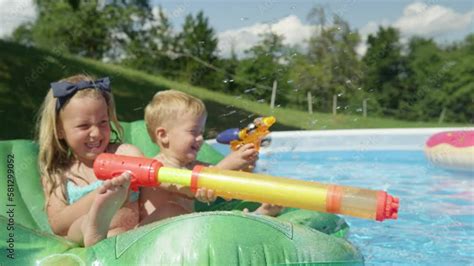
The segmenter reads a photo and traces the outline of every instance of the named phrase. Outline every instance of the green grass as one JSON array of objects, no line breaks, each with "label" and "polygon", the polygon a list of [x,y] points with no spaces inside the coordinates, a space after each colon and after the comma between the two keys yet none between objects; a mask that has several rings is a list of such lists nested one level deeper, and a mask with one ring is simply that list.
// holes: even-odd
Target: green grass
[{"label": "green grass", "polygon": [[365,128],[431,127],[448,126],[473,126],[458,124],[444,124],[417,122],[409,122],[389,119],[369,118],[363,118],[359,116],[339,115],[335,116],[328,114],[318,113],[311,115],[304,112],[282,108],[270,109],[268,105],[263,104],[218,92],[214,92],[206,89],[172,81],[159,76],[155,76],[131,69],[74,56],[66,55],[34,48],[29,48],[10,42],[0,41],[0,115],[3,127],[0,131],[0,139],[33,138],[33,133],[36,114],[43,99],[49,88],[49,83],[77,73],[88,73],[98,77],[107,76],[111,78],[119,118],[122,122],[143,119],[143,109],[157,91],[171,88],[181,90],[201,98],[206,104],[209,113],[206,137],[213,137],[219,132],[227,128],[243,126],[250,122],[255,115],[275,115],[278,123],[271,129],[276,130]]}]

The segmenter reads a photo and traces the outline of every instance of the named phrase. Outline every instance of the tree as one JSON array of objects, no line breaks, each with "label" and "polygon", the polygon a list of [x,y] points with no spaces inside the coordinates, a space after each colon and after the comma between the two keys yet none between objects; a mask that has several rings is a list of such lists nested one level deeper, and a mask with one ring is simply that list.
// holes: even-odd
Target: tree
[{"label": "tree", "polygon": [[[253,92],[250,94],[245,94],[253,99],[269,101],[271,97],[271,88],[275,79],[278,83],[278,91],[279,95],[278,100],[279,104],[283,104],[287,101],[284,96],[287,90],[288,70],[288,58],[286,55],[286,48],[283,44],[283,37],[280,36],[272,32],[268,32],[261,35],[261,41],[251,48],[245,51],[247,58],[242,60],[237,71],[237,76],[244,78],[248,83],[242,83],[241,92]],[[249,88],[249,82],[256,85]]]},{"label": "tree", "polygon": [[444,83],[444,87],[447,96],[442,105],[447,111],[446,113],[447,121],[463,122],[472,124],[474,121],[474,65],[471,63],[474,62],[474,34],[470,34],[458,45],[453,45],[452,49],[447,48],[447,64],[443,66],[446,72],[446,82]]},{"label": "tree", "polygon": [[308,19],[314,27],[313,33],[308,41],[308,50],[305,57],[297,57],[294,65],[291,69],[292,74],[292,78],[297,86],[305,93],[309,94],[308,98],[312,98],[313,94],[318,100],[318,109],[322,111],[326,111],[330,110],[332,103],[332,96],[336,94],[341,96],[339,101],[343,104],[348,104],[350,100],[354,99],[354,95],[360,93],[356,90],[359,86],[361,76],[360,63],[355,52],[355,48],[360,40],[358,33],[351,30],[348,23],[344,21],[341,17],[334,15],[332,25],[327,25],[325,10],[321,7],[314,7],[308,15]]},{"label": "tree", "polygon": [[147,1],[142,0],[132,1],[114,1],[104,7],[100,6],[98,1],[67,1],[37,0],[36,3],[38,7],[39,13],[37,20],[33,23],[22,26],[13,34],[15,40],[21,43],[26,43],[47,49],[56,49],[66,53],[70,53],[102,60],[106,56],[113,56],[117,53],[121,53],[124,49],[121,45],[128,39],[132,39],[138,24],[136,21],[143,17],[149,9],[147,6]]},{"label": "tree", "polygon": [[226,59],[221,59],[218,65],[223,67],[224,72],[222,74],[221,78],[218,79],[224,82],[223,91],[227,92],[234,93],[236,92],[238,88],[238,83],[237,85],[235,78],[236,80],[237,69],[239,65],[239,61],[235,52],[235,50],[233,46],[232,46],[231,50],[231,54],[230,58]]},{"label": "tree", "polygon": [[215,35],[214,29],[209,26],[208,18],[205,17],[203,12],[201,10],[195,17],[188,15],[185,19],[182,31],[178,36],[177,52],[180,57],[178,59],[181,64],[181,78],[195,85],[207,86],[210,84],[214,84],[216,75],[213,69],[214,64],[217,62],[217,38]]},{"label": "tree", "polygon": [[371,96],[378,105],[384,115],[388,115],[393,116],[397,115],[400,105],[400,101],[405,89],[407,73],[406,70],[406,63],[401,54],[401,45],[399,42],[399,32],[395,29],[390,27],[388,28],[379,27],[379,29],[375,36],[370,34],[367,41],[368,45],[368,49],[363,59],[365,66],[365,76],[363,82],[363,87],[373,96]]},{"label": "tree", "polygon": [[[142,15],[135,19],[134,23],[124,23],[123,27],[117,31],[126,33],[126,39],[122,45],[126,55],[125,59],[121,63],[150,73],[163,75],[169,77],[176,77],[177,66],[174,62],[176,54],[176,37],[173,33],[172,26],[160,7],[159,7],[156,19],[153,13],[146,9],[142,9]],[[129,27],[130,24],[134,27]]]},{"label": "tree", "polygon": [[428,120],[438,116],[442,111],[443,107],[441,101],[446,98],[445,92],[443,85],[447,77],[443,67],[446,62],[443,58],[442,52],[432,39],[425,39],[418,37],[413,37],[410,41],[408,47],[409,52],[406,57],[408,78],[408,84],[405,91],[400,97],[399,115],[405,119],[413,120],[420,119]]},{"label": "tree", "polygon": [[[150,20],[151,10],[147,0],[113,0],[104,6],[102,2],[97,0],[88,1],[72,0],[67,1],[35,0],[39,13],[37,20],[32,23],[28,23],[19,27],[12,36],[18,42],[48,49],[54,49],[66,53],[70,53],[96,59],[109,59],[114,60],[121,59],[127,50],[133,50],[134,43],[140,42],[147,25]],[[130,43],[131,47],[127,47]]]}]

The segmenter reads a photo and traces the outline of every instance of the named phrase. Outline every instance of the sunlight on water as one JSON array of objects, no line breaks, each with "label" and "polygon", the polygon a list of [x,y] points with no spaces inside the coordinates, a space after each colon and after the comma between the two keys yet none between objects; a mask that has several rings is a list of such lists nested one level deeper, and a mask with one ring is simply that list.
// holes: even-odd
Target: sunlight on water
[{"label": "sunlight on water", "polygon": [[351,227],[350,241],[362,251],[367,265],[394,264],[463,265],[474,264],[474,173],[458,173],[445,171],[429,164],[425,159],[422,152],[412,151],[352,151],[354,152],[272,153],[261,155],[258,165],[257,171],[275,175],[335,184],[368,188],[378,190],[382,189],[399,198],[401,203],[398,220],[389,220],[378,222],[348,217],[344,217]]}]

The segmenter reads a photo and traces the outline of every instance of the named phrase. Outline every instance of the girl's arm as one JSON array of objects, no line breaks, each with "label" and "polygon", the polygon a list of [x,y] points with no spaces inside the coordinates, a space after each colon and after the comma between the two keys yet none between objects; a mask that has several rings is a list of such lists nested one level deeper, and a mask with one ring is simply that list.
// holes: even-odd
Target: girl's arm
[{"label": "girl's arm", "polygon": [[46,210],[48,217],[49,222],[54,233],[58,235],[66,235],[70,227],[75,220],[79,219],[83,215],[87,214],[96,196],[96,192],[94,191],[90,193],[83,197],[72,205],[67,205],[65,201],[62,196],[61,188],[57,188],[49,197],[48,203],[46,207]]},{"label": "girl's arm", "polygon": [[[94,190],[78,200],[78,201],[70,205],[68,205],[62,195],[61,188],[57,188],[49,197],[49,201],[46,207],[49,222],[54,233],[58,235],[66,235],[73,222],[88,213],[95,199],[97,192]],[[116,154],[142,157],[143,155],[139,149],[132,145],[126,144],[121,144],[114,148]],[[44,187],[47,187],[47,184],[43,183]]]}]

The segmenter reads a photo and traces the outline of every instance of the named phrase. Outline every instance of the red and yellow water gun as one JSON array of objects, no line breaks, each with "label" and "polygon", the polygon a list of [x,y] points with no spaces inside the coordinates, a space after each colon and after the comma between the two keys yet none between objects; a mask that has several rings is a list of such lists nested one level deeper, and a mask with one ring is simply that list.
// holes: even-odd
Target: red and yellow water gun
[{"label": "red and yellow water gun", "polygon": [[229,144],[232,150],[237,150],[240,146],[245,144],[252,143],[255,145],[255,149],[258,151],[261,145],[262,140],[270,133],[269,129],[276,121],[275,116],[269,116],[267,117],[258,117],[251,123],[246,127],[242,129],[234,128],[228,129],[218,134],[216,141],[222,144]]},{"label": "red and yellow water gun", "polygon": [[94,163],[94,171],[97,178],[104,180],[117,176],[126,171],[131,171],[132,175],[131,188],[135,190],[142,186],[158,186],[162,183],[176,184],[190,187],[193,192],[202,187],[212,189],[217,196],[252,201],[269,203],[278,205],[347,215],[380,221],[387,219],[398,219],[399,200],[383,191],[378,191],[366,189],[313,182],[238,171],[221,170],[214,167],[210,168],[198,165],[193,170],[165,167],[157,160],[140,157],[123,156],[104,153],[97,157]]}]

